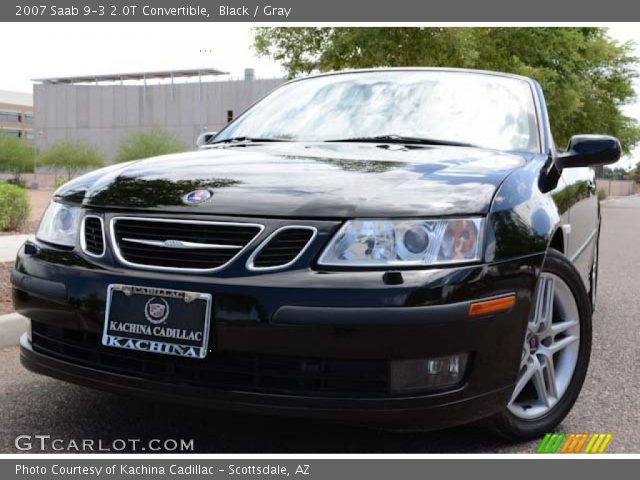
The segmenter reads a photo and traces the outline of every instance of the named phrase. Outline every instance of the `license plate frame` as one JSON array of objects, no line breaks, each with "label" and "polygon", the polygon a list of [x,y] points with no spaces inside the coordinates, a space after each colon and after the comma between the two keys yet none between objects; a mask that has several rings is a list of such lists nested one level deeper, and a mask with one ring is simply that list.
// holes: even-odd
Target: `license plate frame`
[{"label": "license plate frame", "polygon": [[[102,346],[177,356],[184,358],[205,359],[209,349],[213,304],[213,294],[165,288],[118,284],[110,284],[107,289],[107,295],[103,325]],[[114,311],[114,295],[122,295],[135,298],[144,297],[148,298],[144,304],[143,316],[147,322],[140,321],[139,317],[126,316],[129,321],[111,318]],[[172,326],[165,322],[170,318],[171,306],[175,309],[182,301],[192,310],[198,306],[188,304],[205,301],[203,318],[194,320],[190,317],[181,323],[197,323],[200,328],[189,330],[180,325],[181,319],[172,318]],[[184,336],[174,339],[156,334],[160,332]],[[155,299],[160,299],[155,303],[150,303]],[[202,334],[200,340],[197,339],[198,334]]]}]

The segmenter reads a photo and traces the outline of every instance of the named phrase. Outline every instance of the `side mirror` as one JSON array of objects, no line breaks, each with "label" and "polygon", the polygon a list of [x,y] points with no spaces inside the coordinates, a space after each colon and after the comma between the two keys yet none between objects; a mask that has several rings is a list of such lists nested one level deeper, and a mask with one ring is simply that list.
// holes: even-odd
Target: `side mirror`
[{"label": "side mirror", "polygon": [[576,135],[571,138],[566,152],[559,155],[556,159],[556,166],[561,169],[575,167],[585,167],[607,165],[617,162],[620,158],[622,151],[620,143],[618,139],[614,137],[602,135]]},{"label": "side mirror", "polygon": [[204,132],[197,137],[196,141],[196,145],[197,147],[201,147],[209,143],[211,139],[212,139],[216,136],[218,132]]}]

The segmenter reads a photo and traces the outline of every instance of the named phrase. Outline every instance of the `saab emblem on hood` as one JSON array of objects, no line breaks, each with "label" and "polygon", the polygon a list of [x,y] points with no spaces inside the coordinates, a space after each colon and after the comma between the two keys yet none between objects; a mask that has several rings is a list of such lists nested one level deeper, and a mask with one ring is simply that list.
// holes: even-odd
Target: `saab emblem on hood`
[{"label": "saab emblem on hood", "polygon": [[211,192],[207,190],[200,189],[188,193],[182,197],[183,202],[189,205],[198,204],[206,201],[212,196]]}]

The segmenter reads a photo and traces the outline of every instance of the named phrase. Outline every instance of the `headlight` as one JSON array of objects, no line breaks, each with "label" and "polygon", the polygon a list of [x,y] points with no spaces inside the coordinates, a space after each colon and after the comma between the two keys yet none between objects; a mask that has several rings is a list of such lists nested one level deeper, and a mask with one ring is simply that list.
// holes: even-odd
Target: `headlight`
[{"label": "headlight", "polygon": [[355,266],[368,267],[436,265],[479,261],[481,257],[481,244],[483,229],[483,218],[467,218],[465,219],[431,220],[372,220],[358,219],[347,222],[336,234],[319,259],[319,264],[323,265],[351,267]]},{"label": "headlight", "polygon": [[36,236],[37,239],[53,244],[71,247],[75,246],[77,237],[80,213],[80,208],[66,205],[53,201],[50,204],[41,220]]}]

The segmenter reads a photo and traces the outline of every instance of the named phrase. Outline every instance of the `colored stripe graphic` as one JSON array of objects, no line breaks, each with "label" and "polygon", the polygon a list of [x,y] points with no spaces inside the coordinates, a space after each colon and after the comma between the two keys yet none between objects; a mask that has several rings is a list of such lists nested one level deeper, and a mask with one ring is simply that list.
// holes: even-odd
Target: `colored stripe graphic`
[{"label": "colored stripe graphic", "polygon": [[593,446],[599,436],[600,435],[594,434],[589,441],[584,451],[584,453],[590,453]]},{"label": "colored stripe graphic", "polygon": [[537,453],[555,453],[558,449],[562,443],[566,435],[563,433],[547,433],[543,439],[537,450]]},{"label": "colored stripe graphic", "polygon": [[543,453],[547,454],[552,453],[570,454],[575,453],[603,453],[606,449],[612,438],[612,433],[572,433],[568,434],[562,433],[547,433],[540,443],[536,451],[538,453]]},{"label": "colored stripe graphic", "polygon": [[547,433],[539,445],[537,449],[537,453],[544,453],[547,443],[553,434]]},{"label": "colored stripe graphic", "polygon": [[582,438],[582,434],[569,434],[566,439],[560,450],[560,453],[573,453],[577,445]]},{"label": "colored stripe graphic", "polygon": [[592,438],[585,449],[585,453],[603,453],[611,440],[613,434],[600,433],[602,434],[594,434]]},{"label": "colored stripe graphic", "polygon": [[589,437],[589,433],[582,433],[584,434],[579,434],[581,435],[581,439],[579,440],[574,448],[570,453],[579,453],[582,449],[583,446],[586,442]]},{"label": "colored stripe graphic", "polygon": [[549,453],[556,453],[556,452],[561,445],[566,435],[567,434],[561,433],[556,435],[558,436],[557,437],[554,444],[550,445],[548,452]]},{"label": "colored stripe graphic", "polygon": [[608,445],[612,438],[612,434],[610,433],[608,434],[606,434],[606,436],[602,444],[598,453],[603,453]]}]

